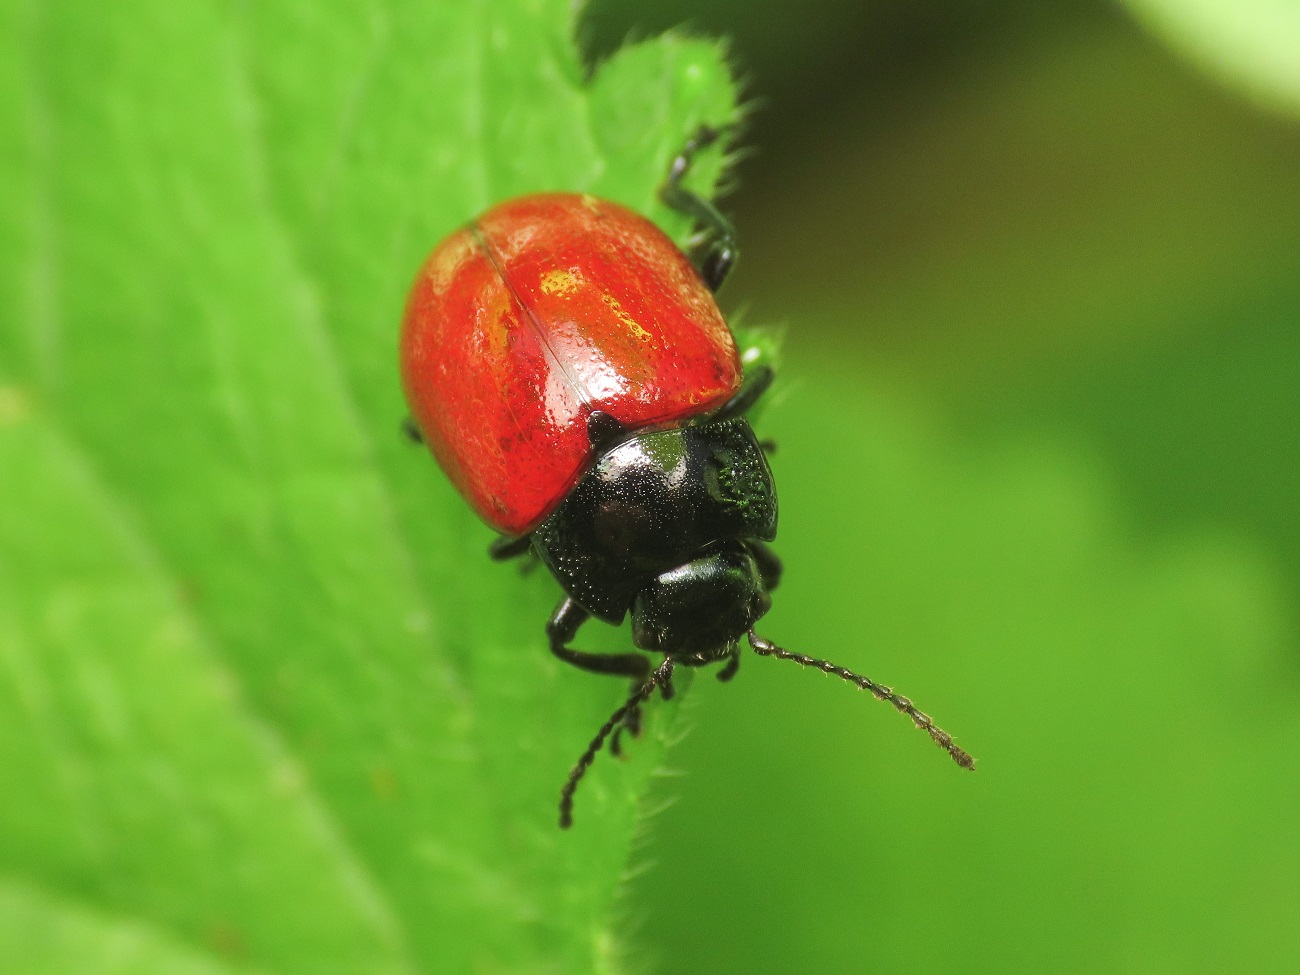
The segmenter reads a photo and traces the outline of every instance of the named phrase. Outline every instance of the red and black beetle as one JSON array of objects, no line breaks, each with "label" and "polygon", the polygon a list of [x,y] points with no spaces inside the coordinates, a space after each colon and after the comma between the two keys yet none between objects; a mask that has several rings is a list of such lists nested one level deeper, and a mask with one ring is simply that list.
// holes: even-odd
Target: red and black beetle
[{"label": "red and black beetle", "polygon": [[[895,705],[967,769],[974,761],[910,701],[888,688],[828,662],[788,652],[754,633],[780,579],[781,563],[769,546],[777,530],[777,499],[770,467],[745,415],[771,383],[772,371],[764,366],[745,379],[735,341],[713,297],[736,259],[734,229],[711,203],[682,186],[694,154],[717,139],[718,131],[703,127],[675,160],[659,194],[664,204],[694,218],[703,241],[692,260],[647,219],[619,205],[580,194],[537,194],[498,204],[441,243],[424,262],[409,297],[400,342],[402,380],[412,416],[408,431],[428,444],[444,471],[481,518],[502,535],[489,554],[500,560],[532,550],[566,592],[546,627],[552,654],[584,670],[630,678],[636,688],[590,743],[561,790],[560,825],[568,828],[576,786],[609,735],[639,728],[640,706],[656,690],[671,698],[673,667],[725,662],[717,677],[728,681],[738,669],[741,637],[756,651],[831,672]],[[595,654],[568,645],[591,616],[618,626],[630,612],[634,645],[665,657],[655,669],[643,654]]]}]

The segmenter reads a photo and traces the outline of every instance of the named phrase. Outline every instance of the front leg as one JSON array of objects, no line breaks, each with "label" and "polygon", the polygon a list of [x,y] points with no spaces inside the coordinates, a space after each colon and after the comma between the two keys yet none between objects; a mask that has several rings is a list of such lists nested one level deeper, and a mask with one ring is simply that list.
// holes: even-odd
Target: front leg
[{"label": "front leg", "polygon": [[641,684],[648,678],[651,669],[649,659],[639,653],[617,654],[600,654],[572,649],[568,645],[575,637],[578,630],[590,617],[590,613],[570,598],[565,598],[559,604],[547,624],[547,634],[551,652],[560,659],[577,667],[596,673],[627,677]]}]

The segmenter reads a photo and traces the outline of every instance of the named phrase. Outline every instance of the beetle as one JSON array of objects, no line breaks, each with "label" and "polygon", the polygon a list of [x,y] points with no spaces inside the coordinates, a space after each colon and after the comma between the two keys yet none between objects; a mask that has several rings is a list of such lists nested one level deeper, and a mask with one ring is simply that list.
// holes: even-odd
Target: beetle
[{"label": "beetle", "polygon": [[[713,297],[738,257],[734,228],[712,203],[683,185],[694,157],[718,138],[721,130],[702,126],[675,157],[658,195],[665,205],[690,217],[698,230],[692,255],[684,253],[648,219],[618,204],[581,194],[543,192],[497,204],[440,243],[423,263],[410,293],[400,336],[400,366],[412,438],[426,443],[456,488],[499,537],[489,551],[499,561],[532,552],[550,571],[565,593],[545,627],[551,653],[586,671],[631,679],[633,692],[600,729],[572,769],[560,793],[560,827],[571,826],[574,790],[607,740],[617,755],[620,731],[639,732],[641,707],[657,688],[664,699],[672,697],[674,668],[721,663],[717,678],[728,682],[738,670],[742,637],[758,655],[778,657],[839,676],[900,710],[966,769],[974,760],[906,697],[836,664],[787,651],[755,633],[781,577],[782,564],[769,545],[777,531],[777,498],[770,466],[745,415],[773,382],[769,366],[745,376],[735,340]],[[570,645],[591,617],[618,626],[630,615],[634,647],[664,657],[655,667],[643,653],[597,654]]]}]

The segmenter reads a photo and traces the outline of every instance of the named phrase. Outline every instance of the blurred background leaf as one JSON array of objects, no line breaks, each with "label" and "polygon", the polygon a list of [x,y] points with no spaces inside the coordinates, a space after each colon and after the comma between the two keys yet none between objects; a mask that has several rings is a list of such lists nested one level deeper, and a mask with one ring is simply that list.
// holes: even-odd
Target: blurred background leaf
[{"label": "blurred background leaf", "polygon": [[1300,6],[1286,0],[1127,0],[1128,6],[1155,31],[1229,83],[1262,102],[1293,113],[1300,113],[1300,46],[1295,42],[1300,35]]}]

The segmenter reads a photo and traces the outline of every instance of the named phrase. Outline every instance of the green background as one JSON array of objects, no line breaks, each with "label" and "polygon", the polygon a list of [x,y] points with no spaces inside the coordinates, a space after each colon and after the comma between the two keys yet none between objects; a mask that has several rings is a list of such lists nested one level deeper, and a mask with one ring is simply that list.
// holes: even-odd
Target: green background
[{"label": "green background", "polygon": [[1292,81],[1279,95],[1262,50],[1255,78],[1221,67],[1244,60],[1240,49],[1183,62],[1180,32],[1149,34],[1135,17],[1108,5],[900,4],[830,5],[812,16],[720,2],[710,29],[737,18],[735,51],[750,70],[756,152],[731,199],[747,249],[725,301],[746,305],[745,321],[786,323],[784,385],[762,428],[777,438],[786,579],[765,629],[805,652],[829,656],[903,687],[981,759],[975,776],[960,775],[893,714],[826,680],[756,660],[730,688],[701,687],[688,712],[695,730],[669,760],[686,775],[670,783],[638,890],[644,935],[667,972],[1237,972],[1289,970],[1297,958],[1300,680],[1295,624],[1300,589],[1300,128],[1297,124],[1298,17],[1274,4]]},{"label": "green background", "polygon": [[[6,0],[0,8],[0,969],[8,972],[1254,972],[1293,968],[1300,901],[1300,668],[1296,624],[1300,587],[1300,23],[1286,4],[1171,0],[1055,5],[945,1],[790,4],[595,1],[575,25],[564,0],[491,3],[121,3],[101,12]],[[539,188],[586,188],[648,211],[681,239],[686,229],[653,204],[654,185],[687,130],[730,113],[734,95],[712,37],[725,35],[747,122],[726,180],[744,254],[721,304],[747,327],[783,330],[780,379],[758,423],[776,441],[786,576],[762,632],[793,650],[831,658],[907,692],[980,759],[974,776],[960,772],[893,710],[795,665],[748,656],[731,686],[699,674],[677,708],[658,707],[627,762],[598,759],[567,835],[553,827],[557,785],[622,691],[556,664],[541,639],[555,584],[485,562],[489,532],[472,519],[425,455],[401,443],[393,341],[408,280],[430,244],[490,201]],[[614,650],[627,633],[591,631],[583,645]],[[696,174],[703,189],[720,173],[715,155]]]}]

